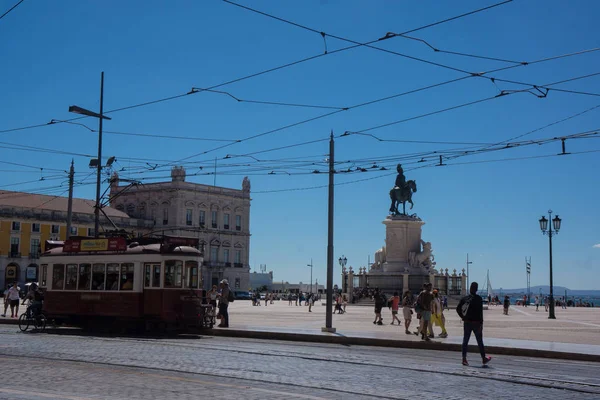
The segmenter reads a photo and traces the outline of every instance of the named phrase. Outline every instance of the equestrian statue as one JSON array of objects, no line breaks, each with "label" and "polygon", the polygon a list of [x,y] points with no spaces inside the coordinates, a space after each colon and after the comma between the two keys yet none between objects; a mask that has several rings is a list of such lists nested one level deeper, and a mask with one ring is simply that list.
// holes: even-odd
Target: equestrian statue
[{"label": "equestrian statue", "polygon": [[[410,209],[413,209],[412,194],[417,191],[416,181],[412,180],[406,181],[401,164],[398,164],[397,167],[398,175],[397,175],[394,188],[390,190],[389,194],[391,201],[391,206],[389,211],[394,215],[406,215],[405,207],[407,201],[410,203]],[[401,202],[403,206],[403,212],[399,213],[398,206]]]}]

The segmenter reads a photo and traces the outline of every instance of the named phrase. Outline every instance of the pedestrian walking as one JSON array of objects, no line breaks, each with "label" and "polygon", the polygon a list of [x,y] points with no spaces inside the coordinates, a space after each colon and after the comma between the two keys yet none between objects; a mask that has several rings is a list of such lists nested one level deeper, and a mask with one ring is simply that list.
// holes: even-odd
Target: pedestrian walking
[{"label": "pedestrian walking", "polygon": [[288,296],[288,305],[291,306],[292,306],[292,304],[293,298],[291,293],[289,293]]},{"label": "pedestrian walking", "polygon": [[510,300],[509,296],[505,296],[503,304],[503,314],[505,315],[509,315],[508,313],[510,304]]},{"label": "pedestrian walking", "polygon": [[433,295],[431,291],[432,287],[432,283],[425,283],[423,289],[417,299],[417,304],[419,307],[420,311],[416,311],[421,314],[420,330],[419,331],[421,334],[421,339],[427,341],[431,341],[427,333],[432,331],[431,322],[431,314],[432,309]]},{"label": "pedestrian walking", "polygon": [[412,319],[412,313],[413,315],[412,306],[413,305],[412,298],[412,293],[408,290],[403,294],[402,303],[403,314],[405,329],[405,334],[411,334],[409,329]]},{"label": "pedestrian walking", "polygon": [[388,303],[391,309],[392,316],[392,320],[391,325],[394,325],[394,321],[398,321],[398,326],[401,326],[401,322],[398,318],[398,316],[397,316],[400,303],[400,299],[399,294],[397,291],[395,291],[393,297],[391,297]]},{"label": "pedestrian walking", "polygon": [[314,301],[314,296],[312,293],[308,295],[307,304],[308,302],[308,311],[311,312],[312,312],[312,308]]},{"label": "pedestrian walking", "polygon": [[20,299],[19,288],[16,281],[12,284],[14,285],[9,289],[7,293],[8,299],[10,303],[11,313],[11,318],[18,318],[19,301]]},{"label": "pedestrian walking", "polygon": [[0,316],[5,317],[6,317],[6,313],[8,308],[10,304],[10,302],[8,298],[8,294],[10,287],[10,285],[7,285],[7,286],[3,293],[4,299],[4,313]]},{"label": "pedestrian walking", "polygon": [[[443,308],[441,299],[439,296],[438,290],[434,290],[433,293],[434,297],[432,305],[433,305],[432,310],[432,322],[431,327],[432,329],[434,324],[441,327],[442,331],[439,337],[442,338],[447,338],[448,334],[445,325],[445,318],[443,314]],[[430,332],[430,337],[434,338],[433,329]]]},{"label": "pedestrian walking", "polygon": [[233,293],[230,291],[228,281],[224,278],[220,283],[221,292],[219,299],[219,314],[221,318],[221,322],[217,327],[227,328],[229,327],[229,323],[228,306],[233,297]]},{"label": "pedestrian walking", "polygon": [[536,295],[535,300],[536,311],[539,311],[539,297],[537,296]]},{"label": "pedestrian walking", "polygon": [[375,306],[374,310],[375,314],[375,319],[372,324],[383,325],[383,322],[381,314],[382,309],[385,304],[385,300],[381,293],[377,289],[374,294]]},{"label": "pedestrian walking", "polygon": [[477,294],[478,286],[478,282],[472,282],[469,290],[470,294],[462,298],[456,309],[459,316],[462,320],[464,325],[464,333],[462,345],[462,365],[467,366],[469,365],[467,358],[468,344],[470,339],[471,333],[474,333],[476,338],[483,365],[487,364],[491,361],[491,357],[486,356],[483,340],[483,299]]},{"label": "pedestrian walking", "polygon": [[549,300],[548,296],[545,296],[544,299],[544,303],[545,311],[548,312],[549,306]]}]

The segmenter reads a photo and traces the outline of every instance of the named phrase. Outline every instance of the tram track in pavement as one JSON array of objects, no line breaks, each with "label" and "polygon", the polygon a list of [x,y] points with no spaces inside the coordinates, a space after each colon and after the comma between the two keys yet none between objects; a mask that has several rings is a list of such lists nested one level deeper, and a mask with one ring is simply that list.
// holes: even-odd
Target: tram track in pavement
[{"label": "tram track in pavement", "polygon": [[[570,380],[559,380],[555,377],[546,377],[539,374],[531,375],[526,375],[502,372],[497,370],[492,366],[486,368],[466,369],[467,373],[450,370],[444,371],[420,367],[391,365],[379,363],[351,361],[345,358],[343,363],[361,366],[391,368],[399,370],[407,370],[417,372],[435,374],[443,374],[456,376],[491,380],[539,387],[544,388],[571,390],[579,393],[600,394],[600,382],[596,384],[587,382]],[[230,351],[234,349],[239,353],[272,357],[289,357],[301,359],[307,361],[314,361],[338,363],[343,361],[333,360],[329,358],[314,356],[308,356],[301,352],[285,351],[268,352],[253,350],[248,350],[238,345],[234,346],[229,345],[215,346],[214,344],[206,345],[199,343],[182,343],[177,339],[149,338],[145,341],[197,349]],[[134,341],[145,340],[140,338],[113,337],[109,340]],[[331,350],[331,345],[321,347]],[[284,342],[278,344],[285,346]]]},{"label": "tram track in pavement", "polygon": [[[432,363],[428,358],[424,360],[426,366],[392,364],[368,361],[359,361],[360,354],[356,355],[348,354],[348,348],[337,345],[317,346],[330,352],[327,357],[290,349],[291,346],[298,347],[298,343],[290,346],[290,342],[271,342],[271,344],[283,349],[274,349],[264,350],[249,349],[247,345],[264,344],[266,341],[238,340],[220,345],[216,343],[201,342],[195,343],[183,342],[190,337],[177,339],[160,337],[115,337],[92,335],[83,335],[64,331],[56,336],[66,335],[78,336],[100,340],[123,342],[149,342],[157,345],[181,347],[205,351],[227,351],[254,356],[295,358],[310,362],[320,362],[333,363],[331,369],[335,371],[338,365],[351,365],[370,368],[381,368],[392,369],[400,373],[409,371],[421,374],[432,374],[501,382],[540,388],[564,390],[575,393],[600,395],[600,384],[576,380],[571,377],[560,375],[524,374],[508,372],[491,367],[485,369],[457,367],[449,367],[440,362],[451,360],[455,363],[455,357],[442,357],[438,351],[432,359],[440,361]],[[571,365],[584,367],[595,364],[581,362],[571,362]],[[381,349],[374,352],[372,348],[368,348],[369,354],[378,353],[385,355],[387,350]],[[173,372],[186,372],[172,369],[158,369]],[[206,373],[201,374],[224,377],[223,375]],[[256,379],[257,382],[273,382],[269,380]],[[314,348],[315,346],[305,344],[300,347]],[[358,346],[351,346],[355,349],[367,350]],[[264,369],[249,372],[264,373]],[[72,359],[74,363],[82,360]],[[357,394],[355,390],[347,393]],[[206,339],[211,336],[201,336]],[[334,349],[335,353],[331,354]]]}]

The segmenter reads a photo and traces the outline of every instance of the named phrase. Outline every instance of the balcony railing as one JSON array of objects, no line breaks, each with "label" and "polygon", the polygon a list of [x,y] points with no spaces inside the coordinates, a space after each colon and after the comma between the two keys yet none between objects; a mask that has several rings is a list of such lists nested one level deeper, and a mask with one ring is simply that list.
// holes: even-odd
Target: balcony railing
[{"label": "balcony railing", "polygon": [[35,251],[31,251],[29,255],[29,258],[32,259],[38,259],[40,258],[40,254],[39,250]]},{"label": "balcony railing", "polygon": [[236,230],[239,231],[241,231],[241,226],[236,226]]},{"label": "balcony railing", "polygon": [[8,255],[9,257],[10,258],[21,258],[21,253],[19,252],[15,252],[11,251],[11,253],[10,251]]},{"label": "balcony railing", "polygon": [[216,229],[218,226],[216,222],[213,222],[212,224],[212,228]]},{"label": "balcony railing", "polygon": [[244,264],[243,266],[243,263],[234,263],[234,268],[243,268]]},{"label": "balcony railing", "polygon": [[229,229],[229,225],[227,224],[225,224],[224,227],[224,229],[228,230]]}]

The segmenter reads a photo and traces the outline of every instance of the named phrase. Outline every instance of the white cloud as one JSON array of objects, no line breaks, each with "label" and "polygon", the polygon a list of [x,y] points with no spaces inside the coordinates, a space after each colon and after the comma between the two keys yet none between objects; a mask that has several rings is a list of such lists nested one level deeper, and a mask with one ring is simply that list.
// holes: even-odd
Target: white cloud
[{"label": "white cloud", "polygon": [[600,248],[600,243],[595,245],[594,244],[593,248]]}]

